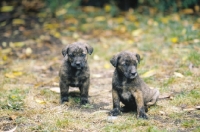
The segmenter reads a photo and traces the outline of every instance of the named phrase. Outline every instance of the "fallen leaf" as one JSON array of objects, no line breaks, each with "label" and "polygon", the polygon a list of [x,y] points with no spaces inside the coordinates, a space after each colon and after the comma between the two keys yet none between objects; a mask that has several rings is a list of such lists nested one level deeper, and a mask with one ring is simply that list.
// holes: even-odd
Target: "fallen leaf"
[{"label": "fallen leaf", "polygon": [[98,55],[94,55],[93,58],[95,60],[100,60],[100,57]]},{"label": "fallen leaf", "polygon": [[18,71],[15,71],[11,72],[7,73],[6,72],[5,77],[10,78],[15,78],[22,75],[24,73],[19,71]]},{"label": "fallen leaf", "polygon": [[198,106],[194,107],[198,110],[200,110],[200,106]]},{"label": "fallen leaf", "polygon": [[93,19],[98,22],[99,21],[105,21],[106,20],[105,16],[98,16]]},{"label": "fallen leaf", "polygon": [[183,109],[183,111],[194,111],[196,109],[194,108],[187,108]]},{"label": "fallen leaf", "polygon": [[174,74],[176,77],[183,78],[185,76],[183,75],[182,74],[178,72],[174,72]]},{"label": "fallen leaf", "polygon": [[136,29],[138,30],[133,30],[131,34],[133,35],[131,36],[138,36],[142,33],[142,29]]},{"label": "fallen leaf", "polygon": [[109,63],[105,63],[104,66],[105,69],[109,69],[110,68],[110,64]]},{"label": "fallen leaf", "polygon": [[60,93],[60,88],[58,87],[53,87],[51,88],[50,89],[50,90],[56,93]]},{"label": "fallen leaf", "polygon": [[101,74],[92,74],[91,76],[95,78],[99,78],[104,76]]},{"label": "fallen leaf", "polygon": [[176,37],[172,37],[174,38],[171,38],[171,42],[176,43],[180,40]]},{"label": "fallen leaf", "polygon": [[104,6],[104,10],[107,12],[110,12],[111,10],[111,6],[107,4]]},{"label": "fallen leaf", "polygon": [[47,103],[43,100],[39,99],[35,99],[36,102],[40,104],[45,104]]},{"label": "fallen leaf", "polygon": [[13,11],[14,7],[13,9],[13,6],[5,6],[1,7],[1,12],[9,12]]},{"label": "fallen leaf", "polygon": [[10,45],[10,47],[22,47],[26,44],[23,42],[11,42]]},{"label": "fallen leaf", "polygon": [[156,74],[156,70],[155,69],[151,69],[153,70],[148,71],[145,73],[140,76],[144,78],[150,77]]},{"label": "fallen leaf", "polygon": [[159,111],[160,115],[164,115],[167,114],[163,111]]},{"label": "fallen leaf", "polygon": [[12,25],[24,25],[25,23],[26,22],[22,19],[14,19],[12,23],[14,24]]},{"label": "fallen leaf", "polygon": [[26,56],[30,56],[32,53],[32,49],[30,48],[26,48],[25,52]]}]

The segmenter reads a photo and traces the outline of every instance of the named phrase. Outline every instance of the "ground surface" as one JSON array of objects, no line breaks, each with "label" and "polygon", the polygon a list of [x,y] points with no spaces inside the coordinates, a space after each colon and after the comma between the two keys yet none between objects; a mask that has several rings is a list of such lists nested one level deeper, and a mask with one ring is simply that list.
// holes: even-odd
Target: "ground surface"
[{"label": "ground surface", "polygon": [[[128,131],[148,131],[152,132],[157,131],[178,131],[176,132],[200,131],[200,112],[197,107],[200,105],[200,38],[200,18],[193,16],[186,16],[179,14],[172,14],[167,16],[157,15],[148,16],[135,13],[131,11],[124,14],[118,17],[113,18],[108,14],[91,14],[95,9],[85,8],[84,12],[72,17],[72,15],[67,16],[61,20],[50,19],[42,24],[37,24],[30,29],[26,29],[25,25],[14,25],[15,28],[8,27],[6,31],[2,33],[1,37],[0,66],[0,107],[0,131],[4,131],[8,130],[21,132],[36,131],[40,131],[44,132],[49,131],[77,131],[85,132],[92,131],[111,131],[115,132]],[[138,68],[140,74],[147,84],[152,87],[160,90],[161,95],[157,105],[150,108],[148,114],[150,120],[137,119],[135,112],[123,113],[115,119],[108,116],[108,112],[112,109],[111,80],[114,69],[110,63],[109,60],[113,55],[122,50],[127,50],[140,53],[142,60]],[[70,88],[70,101],[60,106],[59,102],[58,71],[62,61],[61,51],[64,46],[75,41],[85,41],[89,44],[94,47],[94,52],[90,57],[88,54],[88,62],[90,66],[91,75],[90,96],[90,104],[83,106],[79,106],[79,91],[75,88]]]}]

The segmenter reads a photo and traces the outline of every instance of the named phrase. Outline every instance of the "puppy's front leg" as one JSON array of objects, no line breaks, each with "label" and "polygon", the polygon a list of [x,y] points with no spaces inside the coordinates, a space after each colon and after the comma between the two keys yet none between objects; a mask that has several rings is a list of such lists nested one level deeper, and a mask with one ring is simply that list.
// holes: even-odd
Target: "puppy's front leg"
[{"label": "puppy's front leg", "polygon": [[85,105],[85,104],[89,103],[88,98],[89,85],[89,81],[85,81],[82,86],[79,87],[80,91],[81,96],[80,94],[81,97],[80,102],[81,105]]},{"label": "puppy's front leg", "polygon": [[114,89],[112,89],[112,93],[113,103],[113,110],[109,113],[113,116],[116,116],[120,114],[120,102],[118,94],[116,90]]},{"label": "puppy's front leg", "polygon": [[59,87],[60,85],[60,92],[61,98],[60,102],[61,104],[65,102],[68,102],[68,95],[69,87],[66,83],[66,81],[64,81],[60,80]]},{"label": "puppy's front leg", "polygon": [[135,99],[137,107],[137,117],[145,119],[148,119],[147,114],[146,116],[144,104],[142,91],[140,90],[134,90],[136,91],[131,91]]}]

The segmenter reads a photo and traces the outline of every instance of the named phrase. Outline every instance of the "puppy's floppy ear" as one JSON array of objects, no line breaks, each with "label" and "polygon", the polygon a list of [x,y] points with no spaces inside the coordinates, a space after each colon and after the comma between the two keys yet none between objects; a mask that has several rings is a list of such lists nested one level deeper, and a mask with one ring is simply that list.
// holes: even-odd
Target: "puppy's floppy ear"
[{"label": "puppy's floppy ear", "polygon": [[115,55],[110,59],[110,63],[115,67],[116,67],[118,62],[119,56],[119,54],[118,54],[116,55]]},{"label": "puppy's floppy ear", "polygon": [[89,55],[90,53],[90,56],[93,52],[93,47],[92,47],[86,43],[83,44],[87,47],[86,48]]},{"label": "puppy's floppy ear", "polygon": [[138,54],[136,54],[136,57],[138,61],[139,64],[140,62],[140,55]]},{"label": "puppy's floppy ear", "polygon": [[68,52],[69,46],[68,44],[66,47],[62,49],[62,55],[65,57]]}]

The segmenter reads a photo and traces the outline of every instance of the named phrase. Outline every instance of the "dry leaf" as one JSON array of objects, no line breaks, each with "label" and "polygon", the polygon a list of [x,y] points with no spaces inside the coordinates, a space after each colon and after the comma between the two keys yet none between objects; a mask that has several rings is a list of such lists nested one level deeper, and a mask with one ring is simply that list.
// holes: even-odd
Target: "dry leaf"
[{"label": "dry leaf", "polygon": [[140,76],[144,78],[150,77],[156,74],[156,70],[155,69],[151,69],[153,70],[148,71],[145,73]]},{"label": "dry leaf", "polygon": [[159,111],[160,115],[165,115],[165,112],[163,111]]},{"label": "dry leaf", "polygon": [[103,16],[98,16],[93,19],[96,21],[105,21],[107,19]]},{"label": "dry leaf", "polygon": [[32,53],[32,49],[30,48],[26,48],[25,52],[26,56],[30,56]]},{"label": "dry leaf", "polygon": [[7,73],[6,72],[5,77],[10,78],[15,78],[19,76],[23,75],[23,72],[18,71],[15,71],[11,72]]},{"label": "dry leaf", "polygon": [[45,104],[47,103],[43,100],[39,99],[35,99],[36,102],[40,104]]},{"label": "dry leaf", "polygon": [[100,60],[100,57],[98,55],[94,55],[93,58],[95,60]]},{"label": "dry leaf", "polygon": [[183,109],[183,111],[194,111],[196,109],[194,108],[187,108]]},{"label": "dry leaf", "polygon": [[171,38],[171,42],[176,43],[180,40],[176,37],[172,37],[174,38]]},{"label": "dry leaf", "polygon": [[104,66],[105,69],[109,69],[110,68],[110,64],[109,63],[105,63]]},{"label": "dry leaf", "polygon": [[100,78],[104,76],[101,74],[92,74],[91,76],[95,78]]},{"label": "dry leaf", "polygon": [[198,110],[200,110],[200,106],[198,106],[194,107]]},{"label": "dry leaf", "polygon": [[9,12],[13,11],[14,7],[13,9],[13,6],[5,6],[1,7],[1,12]]},{"label": "dry leaf", "polygon": [[142,33],[142,29],[136,29],[138,30],[133,30],[132,32],[132,36],[138,36]]},{"label": "dry leaf", "polygon": [[174,72],[174,75],[177,77],[183,78],[185,76],[181,74],[182,73]]},{"label": "dry leaf", "polygon": [[111,10],[111,6],[107,4],[104,6],[104,10],[107,12],[110,12]]},{"label": "dry leaf", "polygon": [[51,88],[50,89],[50,90],[56,93],[60,93],[60,88],[58,87],[53,87]]},{"label": "dry leaf", "polygon": [[26,22],[22,19],[14,19],[13,21],[13,25],[24,25],[25,23]]}]

